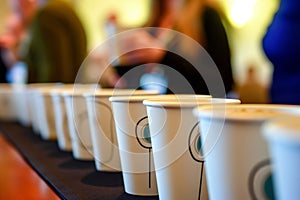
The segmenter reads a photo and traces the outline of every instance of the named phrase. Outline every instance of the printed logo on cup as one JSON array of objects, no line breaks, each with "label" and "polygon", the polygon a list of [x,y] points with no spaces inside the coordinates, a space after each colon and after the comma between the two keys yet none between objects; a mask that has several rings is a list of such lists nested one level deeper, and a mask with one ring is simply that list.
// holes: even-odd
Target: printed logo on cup
[{"label": "printed logo on cup", "polygon": [[152,148],[151,144],[150,129],[149,131],[148,116],[144,117],[138,121],[135,128],[135,132],[136,138],[139,144],[144,148],[149,149],[150,152]]},{"label": "printed logo on cup", "polygon": [[198,199],[200,199],[201,193],[201,189],[202,183],[204,180],[203,176],[204,170],[204,158],[202,152],[202,145],[199,128],[199,122],[197,122],[193,127],[190,132],[189,134],[188,143],[189,152],[192,158],[195,162],[198,162],[201,166],[200,180],[199,195]]},{"label": "printed logo on cup", "polygon": [[135,134],[139,145],[143,148],[148,149],[148,164],[149,168],[148,172],[149,176],[149,188],[151,188],[151,170],[152,172],[151,165],[151,153],[152,149],[150,133],[148,119],[147,115],[138,121],[135,128]]},{"label": "printed logo on cup", "polygon": [[197,122],[193,127],[189,135],[189,137],[188,146],[191,157],[197,162],[204,163],[204,160],[202,152],[202,144],[200,136],[199,122]]},{"label": "printed logo on cup", "polygon": [[273,186],[273,179],[271,165],[269,158],[256,164],[252,169],[249,176],[249,192],[252,200],[253,199],[266,199],[273,200],[275,199],[274,195]]}]

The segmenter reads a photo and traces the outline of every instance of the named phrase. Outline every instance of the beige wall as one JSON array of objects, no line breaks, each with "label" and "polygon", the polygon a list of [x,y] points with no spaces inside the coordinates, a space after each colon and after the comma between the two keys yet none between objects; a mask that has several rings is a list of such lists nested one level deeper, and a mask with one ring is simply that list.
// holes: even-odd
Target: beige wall
[{"label": "beige wall", "polygon": [[0,0],[0,34],[3,30],[6,17],[9,13],[8,1],[9,0]]},{"label": "beige wall", "polygon": [[103,28],[105,20],[107,16],[111,13],[116,13],[119,21],[122,26],[133,27],[139,26],[143,24],[147,20],[149,9],[149,4],[150,0],[74,0],[74,4],[83,22],[88,33],[89,45],[89,49],[93,48],[105,39]]},{"label": "beige wall", "polygon": [[[245,82],[247,69],[250,65],[254,65],[257,72],[257,76],[261,83],[265,85],[269,84],[271,77],[272,70],[272,66],[266,58],[262,48],[262,40],[266,30],[268,26],[271,22],[276,11],[278,7],[279,0],[251,0],[256,3],[253,6],[253,16],[243,26],[239,27],[229,24],[228,33],[230,40],[233,58],[232,62],[234,70],[235,79],[238,83]],[[218,0],[221,1],[226,2],[223,0]]]}]

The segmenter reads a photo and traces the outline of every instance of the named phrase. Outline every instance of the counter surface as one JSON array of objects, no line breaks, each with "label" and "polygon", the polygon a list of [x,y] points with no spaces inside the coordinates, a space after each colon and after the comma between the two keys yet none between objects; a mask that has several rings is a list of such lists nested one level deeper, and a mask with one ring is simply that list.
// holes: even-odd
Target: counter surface
[{"label": "counter surface", "polygon": [[35,134],[31,128],[24,127],[17,123],[13,122],[0,122],[0,134],[3,134],[7,140],[11,142],[25,160],[56,193],[61,199],[84,200],[91,200],[95,199],[108,200],[116,199],[120,200],[125,199],[150,199],[158,199],[158,197],[140,197],[128,194],[124,192],[123,181],[121,172],[102,172],[96,171],[93,161],[80,161],[74,159],[71,152],[64,152],[59,149],[56,141],[46,141],[41,139],[39,135]]}]

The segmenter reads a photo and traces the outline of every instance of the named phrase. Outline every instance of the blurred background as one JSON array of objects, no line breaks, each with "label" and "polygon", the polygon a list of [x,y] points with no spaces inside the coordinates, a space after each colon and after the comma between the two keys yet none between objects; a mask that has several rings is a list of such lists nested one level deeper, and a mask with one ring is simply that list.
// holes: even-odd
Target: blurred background
[{"label": "blurred background", "polygon": [[[272,67],[270,63],[266,58],[262,49],[262,39],[271,20],[279,4],[279,0],[266,0],[262,1],[256,0],[210,0],[216,5],[221,15],[228,35],[232,56],[232,65],[234,78],[237,85],[242,85],[247,81],[249,74],[256,77],[259,83],[267,87],[270,82]],[[104,24],[110,14],[115,14],[121,26],[126,27],[138,27],[144,25],[151,13],[151,0],[65,0],[73,5],[80,18],[82,21],[87,34],[88,50],[91,50],[105,39]],[[0,32],[3,31],[5,20],[10,11],[7,0],[0,0]]]}]

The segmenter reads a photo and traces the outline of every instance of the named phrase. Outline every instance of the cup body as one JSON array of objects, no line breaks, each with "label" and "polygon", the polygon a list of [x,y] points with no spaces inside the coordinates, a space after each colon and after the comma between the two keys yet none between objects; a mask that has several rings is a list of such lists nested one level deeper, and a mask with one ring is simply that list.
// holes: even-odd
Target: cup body
[{"label": "cup body", "polygon": [[191,100],[178,98],[178,99],[145,100],[143,105],[146,105],[149,123],[153,153],[159,196],[162,199],[208,199],[208,195],[205,174],[205,164],[201,152],[200,135],[198,125],[199,123],[197,119],[193,114],[193,109],[198,105],[206,105],[213,102],[224,103],[235,103],[239,104],[240,100],[210,99],[193,99]]},{"label": "cup body", "polygon": [[26,101],[27,100],[31,125],[34,132],[35,133],[39,135],[40,134],[43,121],[39,119],[41,119],[41,113],[45,111],[41,111],[41,109],[44,110],[44,106],[40,97],[40,90],[45,90],[49,88],[53,89],[62,85],[61,83],[33,83],[27,85],[27,93],[26,91],[27,97]]},{"label": "cup body", "polygon": [[201,140],[203,143],[203,149],[206,167],[206,174],[210,199],[214,200],[221,199],[273,199],[274,195],[272,179],[272,169],[270,161],[270,157],[266,143],[261,134],[262,125],[268,120],[294,112],[300,109],[294,106],[278,105],[260,105],[262,104],[252,105],[242,104],[240,105],[232,105],[224,107],[209,106],[196,108],[194,113],[198,116],[200,124]]},{"label": "cup body", "polygon": [[17,121],[18,119],[18,111],[16,105],[17,102],[15,102],[21,100],[16,98],[16,93],[17,95],[15,88],[11,87],[13,86],[9,84],[0,84],[0,119],[6,121]]},{"label": "cup body", "polygon": [[111,171],[109,172],[121,171],[120,161],[117,140],[115,130],[115,126],[114,122],[113,115],[110,103],[107,99],[111,96],[96,96],[94,97],[86,97],[86,103],[88,111],[89,124],[90,128],[93,147],[93,155],[95,162],[95,167],[97,171]]},{"label": "cup body", "polygon": [[91,135],[93,146],[94,151],[93,151],[96,169],[96,170],[101,171],[121,171],[120,155],[118,145],[112,108],[109,99],[112,96],[144,95],[147,94],[157,95],[159,92],[155,91],[135,90],[129,89],[102,89],[94,93],[86,93],[85,96],[87,106],[90,125],[91,131]]},{"label": "cup body", "polygon": [[157,95],[142,95],[140,96],[128,96],[110,97],[109,99],[112,105],[119,148],[125,192],[130,194],[146,196],[158,195],[156,179],[154,168],[153,159],[152,148],[148,123],[146,108],[143,104],[143,100],[151,98],[158,98]]},{"label": "cup body", "polygon": [[39,135],[40,134],[40,130],[39,113],[40,107],[38,103],[38,93],[36,88],[30,88],[30,91],[28,93],[30,97],[29,103],[30,102],[29,106],[29,110],[31,114],[31,122],[32,128],[35,134]]},{"label": "cup body", "polygon": [[276,199],[285,200],[291,200],[298,199],[300,195],[300,187],[299,183],[300,177],[299,171],[300,165],[299,156],[300,158],[300,131],[299,122],[300,118],[298,114],[290,117],[277,119],[266,123],[263,128],[263,135],[264,135],[269,147],[274,174],[273,177],[274,182],[275,194]]},{"label": "cup body", "polygon": [[43,89],[39,89],[37,92],[36,97],[36,101],[38,109],[37,111],[38,116],[37,120],[39,121],[39,132],[43,140],[56,140],[57,136],[55,126],[54,106],[50,95],[50,90],[51,92],[52,88],[45,88]]},{"label": "cup body", "polygon": [[72,143],[67,118],[67,114],[66,107],[64,99],[62,95],[63,93],[66,89],[56,89],[51,91],[51,96],[54,109],[55,129],[57,134],[57,138],[58,146],[61,150],[66,151],[71,151],[72,149]]},{"label": "cup body", "polygon": [[[66,106],[65,101],[63,95],[65,93],[70,96],[71,96],[73,92],[75,94],[79,90],[85,89],[90,90],[91,90],[97,86],[98,85],[90,84],[63,84],[58,87],[53,88],[55,89],[50,90],[50,94],[53,106],[54,118],[54,124],[57,137],[58,146],[61,150],[66,151],[71,151],[72,149],[72,144],[69,127],[68,124]],[[74,109],[73,107],[72,105],[72,109]]]},{"label": "cup body", "polygon": [[64,102],[66,110],[67,116],[68,128],[70,133],[72,148],[73,158],[80,160],[94,160],[93,155],[93,148],[91,136],[91,132],[89,123],[87,106],[83,94],[87,92],[94,89],[90,89],[86,88],[77,90],[67,91],[63,93]]},{"label": "cup body", "polygon": [[17,114],[18,122],[22,125],[27,127],[31,126],[31,118],[29,108],[28,106],[30,98],[28,91],[28,89],[27,85],[23,84],[13,84],[12,88],[13,87],[15,91],[15,108],[17,112]]}]

